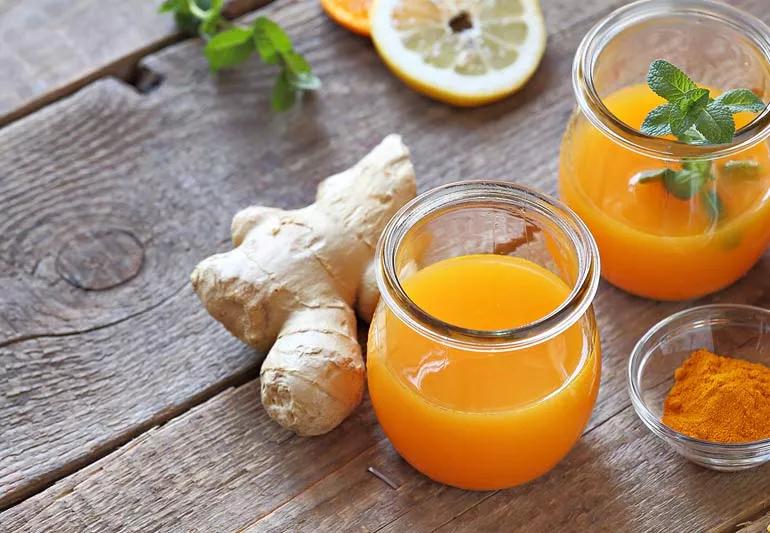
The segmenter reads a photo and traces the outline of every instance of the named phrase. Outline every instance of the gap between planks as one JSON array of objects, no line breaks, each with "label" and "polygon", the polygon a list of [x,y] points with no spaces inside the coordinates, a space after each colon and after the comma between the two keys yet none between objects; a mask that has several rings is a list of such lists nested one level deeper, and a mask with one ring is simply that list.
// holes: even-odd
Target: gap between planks
[{"label": "gap between planks", "polygon": [[84,76],[63,85],[28,102],[0,117],[0,129],[48,105],[56,102],[74,93],[85,86],[99,79],[110,76],[123,81],[128,85],[138,88],[138,84],[140,71],[137,67],[141,59],[148,55],[181,41],[185,38],[181,33],[175,33],[167,36],[103,66]]},{"label": "gap between planks", "polygon": [[[387,437],[382,437],[360,452],[321,477],[290,498],[284,501],[237,530],[239,532],[247,531],[258,526],[259,522],[272,515],[309,491],[314,487],[336,473],[388,440]],[[621,414],[632,406],[629,402],[583,432],[579,438],[582,439],[615,417]],[[501,491],[501,489],[491,491],[487,494],[455,515],[444,523],[433,529],[433,531],[442,527]],[[399,513],[371,533],[376,533],[384,529],[401,517],[403,513]],[[368,472],[373,475],[394,490],[398,490],[399,487],[395,487],[383,479],[369,467]]]},{"label": "gap between planks", "polygon": [[[160,412],[148,420],[122,435],[107,441],[95,448],[88,456],[51,471],[46,475],[45,479],[19,492],[16,498],[0,505],[1,513],[46,490],[62,479],[72,475],[95,462],[117,451],[138,437],[154,429],[162,426],[175,418],[183,415],[192,409],[206,402],[228,389],[244,385],[259,377],[260,358],[254,364],[219,381],[198,393],[191,396],[176,406]],[[47,337],[61,337],[77,335],[112,327],[166,305],[180,295],[187,286],[187,281],[183,286],[173,292],[170,296],[155,304],[114,322],[85,330],[56,335],[32,335],[32,339]],[[22,341],[27,339],[12,339],[10,343],[0,344],[0,347]]]},{"label": "gap between planks", "polygon": [[[44,93],[25,102],[4,114],[0,114],[0,129],[42,108],[74,93],[89,84],[99,79],[110,76],[121,80],[141,92],[155,88],[158,80],[154,73],[148,72],[140,66],[141,60],[145,57],[188,38],[182,33],[177,31],[159,38],[155,41],[149,40],[136,48],[106,63],[97,66],[90,72],[80,75],[73,73],[74,79],[62,80],[61,84]],[[229,19],[239,17],[269,4],[273,0],[228,0],[223,11],[224,16]],[[165,17],[170,19],[174,16],[169,13],[157,13],[157,17]],[[151,81],[147,81],[148,75]]]},{"label": "gap between planks", "polygon": [[[49,472],[46,479],[19,492],[17,498],[4,505],[0,505],[0,514],[22,503],[28,499],[48,489],[63,479],[72,475],[100,460],[110,455],[121,452],[125,446],[130,447],[136,439],[163,426],[176,418],[184,415],[191,410],[203,404],[229,389],[242,386],[257,378],[261,361],[253,366],[233,375],[190,397],[176,407],[163,411],[125,434],[104,443],[95,449],[86,457],[68,464],[56,470]],[[58,497],[66,496],[66,492]]]}]

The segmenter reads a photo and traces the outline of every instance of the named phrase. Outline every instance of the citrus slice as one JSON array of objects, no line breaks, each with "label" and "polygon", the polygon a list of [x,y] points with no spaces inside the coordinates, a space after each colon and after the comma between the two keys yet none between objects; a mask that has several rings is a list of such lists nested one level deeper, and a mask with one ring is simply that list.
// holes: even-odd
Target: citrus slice
[{"label": "citrus slice", "polygon": [[378,52],[392,71],[409,86],[434,98],[456,105],[470,106],[484,104],[501,98],[515,91],[525,84],[535,71],[544,53],[547,33],[538,0],[375,0],[370,13],[371,33]]},{"label": "citrus slice", "polygon": [[361,35],[370,36],[369,11],[372,0],[321,0],[321,5],[328,15],[336,22],[350,30]]}]

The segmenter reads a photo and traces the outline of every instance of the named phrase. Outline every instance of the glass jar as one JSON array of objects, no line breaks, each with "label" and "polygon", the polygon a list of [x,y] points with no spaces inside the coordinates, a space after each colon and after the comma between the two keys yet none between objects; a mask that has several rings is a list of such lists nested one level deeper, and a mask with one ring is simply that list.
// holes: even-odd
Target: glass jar
[{"label": "glass jar", "polygon": [[[597,242],[601,254],[604,277],[612,284],[637,295],[663,300],[680,300],[703,296],[735,282],[753,266],[770,243],[770,153],[766,139],[770,133],[770,109],[758,114],[740,113],[734,117],[738,128],[732,144],[694,145],[667,138],[647,136],[638,131],[647,113],[664,102],[645,85],[650,62],[660,58],[679,66],[699,86],[709,88],[712,97],[731,88],[749,88],[766,103],[770,98],[770,30],[758,19],[724,4],[705,0],[646,0],[625,6],[606,17],[587,34],[578,49],[573,66],[573,84],[578,106],[566,129],[560,151],[560,197],[586,222]],[[680,190],[660,179],[643,179],[664,169],[697,168],[703,185]]]},{"label": "glass jar", "polygon": [[[396,450],[415,468],[436,481],[467,489],[487,490],[513,486],[542,475],[564,457],[582,433],[594,405],[600,381],[600,343],[592,306],[599,279],[598,251],[589,231],[573,212],[560,203],[534,191],[505,182],[471,181],[455,183],[426,192],[402,208],[385,228],[377,249],[377,282],[382,296],[369,331],[367,362],[369,393],[379,422]],[[502,263],[511,273],[541,276],[521,284],[508,283],[507,275],[486,275],[478,262]],[[439,267],[466,263],[476,267],[448,274]],[[526,323],[511,311],[534,310]],[[509,329],[474,329],[485,322]],[[451,301],[455,318],[447,318]],[[541,290],[541,282],[552,283]]]}]

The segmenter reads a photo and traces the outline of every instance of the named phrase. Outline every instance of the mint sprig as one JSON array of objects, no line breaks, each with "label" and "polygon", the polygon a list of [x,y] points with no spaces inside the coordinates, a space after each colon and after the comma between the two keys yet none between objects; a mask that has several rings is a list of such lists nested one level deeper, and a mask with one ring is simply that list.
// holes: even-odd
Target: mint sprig
[{"label": "mint sprig", "polygon": [[229,24],[222,16],[222,10],[224,6],[224,0],[165,0],[158,10],[162,13],[168,12],[173,13],[177,27],[184,33],[189,36],[199,35],[205,38],[209,38]]},{"label": "mint sprig", "polygon": [[204,54],[213,72],[237,66],[257,53],[265,64],[280,66],[280,71],[273,87],[271,102],[273,109],[277,111],[284,111],[292,107],[301,91],[320,89],[320,80],[314,75],[310,66],[303,56],[296,52],[289,37],[279,25],[265,17],[259,17],[250,26],[237,26],[232,24],[223,17],[222,12],[224,0],[167,0],[160,6],[160,11],[173,13],[178,27],[189,35],[198,35],[207,41]]},{"label": "mint sprig", "polygon": [[[701,145],[730,143],[734,138],[736,127],[733,115],[740,112],[760,112],[766,105],[749,89],[736,89],[728,91],[713,99],[708,89],[699,87],[680,69],[667,61],[659,59],[652,62],[647,75],[647,82],[651,90],[666,100],[666,104],[657,107],[649,113],[642,124],[641,131],[650,136],[674,135],[682,142]],[[680,170],[660,169],[640,172],[632,178],[631,184],[660,182],[670,194],[681,200],[688,200],[698,195],[713,222],[717,222],[723,211],[723,205],[712,183],[715,179],[712,162],[704,160],[684,160]],[[757,171],[754,167],[755,162],[732,161],[729,171],[746,173]]]},{"label": "mint sprig", "polygon": [[646,82],[654,92],[669,102],[654,109],[647,117],[642,125],[641,132],[654,136],[673,134],[682,141],[692,144],[720,144],[732,142],[736,130],[733,114],[744,111],[755,112],[761,111],[765,106],[761,99],[748,89],[737,89],[725,92],[714,100],[707,89],[698,87],[687,75],[674,65],[661,59],[651,62]]}]

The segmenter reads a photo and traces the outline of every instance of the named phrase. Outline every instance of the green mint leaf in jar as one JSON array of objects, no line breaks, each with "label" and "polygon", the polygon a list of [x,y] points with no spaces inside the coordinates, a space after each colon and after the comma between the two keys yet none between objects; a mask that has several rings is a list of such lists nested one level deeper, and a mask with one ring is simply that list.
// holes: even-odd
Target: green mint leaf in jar
[{"label": "green mint leaf in jar", "polygon": [[[755,264],[770,244],[770,109],[761,103],[770,101],[770,32],[758,18],[719,2],[652,0],[627,4],[595,25],[578,46],[571,77],[577,106],[565,130],[559,160],[559,191],[566,204],[577,212],[597,237],[603,261],[603,273],[609,282],[636,295],[663,300],[684,300],[700,297],[728,286]],[[698,257],[697,265],[687,258]]]},{"label": "green mint leaf in jar", "polygon": [[694,82],[676,66],[664,60],[659,59],[652,62],[648,72],[647,81],[650,88],[657,94],[671,103],[678,103],[686,99],[689,92],[697,88]]},{"label": "green mint leaf in jar", "polygon": [[672,133],[671,124],[672,120],[671,115],[675,107],[670,104],[664,104],[653,109],[647,116],[642,124],[641,131],[646,134],[652,136],[664,136]]},{"label": "green mint leaf in jar", "polygon": [[710,103],[704,108],[699,109],[695,123],[696,128],[705,138],[710,144],[724,144],[732,141],[736,130],[733,114],[728,107],[715,101]]},{"label": "green mint leaf in jar", "polygon": [[727,91],[716,98],[716,102],[728,108],[732,113],[745,112],[761,112],[765,107],[764,102],[750,90],[746,89],[736,89]]},{"label": "green mint leaf in jar", "polygon": [[696,170],[686,169],[674,172],[666,173],[663,178],[663,183],[667,191],[678,199],[684,200],[688,200],[698,193],[708,179],[702,172]]}]

